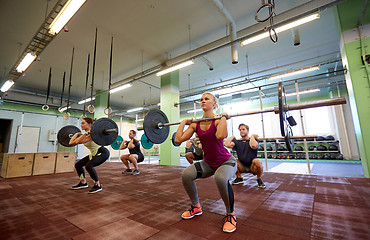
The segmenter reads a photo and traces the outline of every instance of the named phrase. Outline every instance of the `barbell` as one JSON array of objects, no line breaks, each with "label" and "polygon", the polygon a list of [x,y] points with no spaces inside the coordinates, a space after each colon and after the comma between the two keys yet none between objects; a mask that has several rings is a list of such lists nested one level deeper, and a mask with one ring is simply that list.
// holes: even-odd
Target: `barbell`
[{"label": "barbell", "polygon": [[[118,134],[118,127],[116,123],[112,120],[108,118],[101,118],[96,120],[91,127],[90,132],[93,141],[100,146],[104,146],[109,145],[116,141]],[[79,128],[73,125],[68,125],[61,128],[58,132],[57,136],[58,142],[62,145],[66,147],[73,147],[69,143],[70,140],[76,133],[81,132]]]},{"label": "barbell", "polygon": [[[143,134],[140,141],[143,148],[146,149],[151,149],[153,147],[154,143],[150,142],[145,135],[146,134]],[[121,145],[124,140],[119,134],[116,139],[111,145],[111,147],[115,150],[119,150],[119,149]]]},{"label": "barbell", "polygon": [[[292,130],[288,120],[287,119],[287,113],[291,110],[298,110],[319,107],[346,104],[346,99],[343,97],[305,102],[290,104],[286,104],[286,97],[283,82],[279,82],[278,87],[278,104],[273,107],[259,110],[254,110],[241,113],[231,114],[229,116],[230,118],[240,116],[250,115],[262,113],[274,112],[275,114],[279,114],[279,119],[281,134],[287,146],[288,151],[292,151],[294,148],[294,140]],[[144,119],[143,126],[142,128],[138,128],[138,130],[144,130],[146,136],[152,143],[159,144],[164,142],[167,138],[169,134],[169,126],[178,125],[182,122],[169,123],[167,116],[161,110],[153,109],[148,112]],[[195,119],[192,120],[193,123],[204,121],[220,119],[222,116],[215,116],[215,117]],[[295,137],[298,138],[303,139],[308,137],[302,136]]]}]

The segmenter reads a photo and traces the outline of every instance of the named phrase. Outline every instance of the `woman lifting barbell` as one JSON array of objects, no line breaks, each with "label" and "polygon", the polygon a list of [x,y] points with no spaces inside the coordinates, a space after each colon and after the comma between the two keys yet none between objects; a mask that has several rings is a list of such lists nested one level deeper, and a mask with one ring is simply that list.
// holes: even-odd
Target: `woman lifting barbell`
[{"label": "woman lifting barbell", "polygon": [[[182,178],[183,185],[192,202],[191,208],[182,214],[182,219],[189,219],[202,214],[202,209],[199,200],[196,187],[194,180],[198,178],[206,178],[214,175],[218,189],[226,207],[226,215],[223,220],[223,232],[232,232],[236,230],[236,218],[234,212],[234,195],[232,187],[229,181],[235,174],[237,167],[235,159],[223,145],[223,139],[227,137],[227,126],[226,121],[230,117],[225,113],[221,113],[221,119],[192,123],[192,119],[185,119],[180,124],[176,134],[175,142],[179,143],[188,140],[195,131],[198,135],[204,151],[204,160],[195,163],[189,166],[183,171]],[[203,111],[203,118],[214,117],[213,111],[217,106],[214,94],[208,93],[204,93],[200,100],[200,104]],[[184,130],[184,125],[190,125],[185,131]]]},{"label": "woman lifting barbell", "polygon": [[108,150],[104,147],[97,144],[93,141],[90,134],[90,130],[93,123],[93,119],[87,117],[82,119],[81,124],[81,129],[87,132],[83,135],[81,132],[77,132],[71,139],[69,143],[71,145],[83,144],[90,150],[91,154],[85,157],[78,161],[75,165],[76,170],[81,181],[76,185],[71,188],[77,190],[75,189],[87,188],[88,184],[85,176],[85,172],[83,168],[85,165],[85,168],[94,182],[94,186],[90,189],[88,193],[94,193],[98,192],[102,190],[102,186],[98,178],[98,175],[94,167],[98,166],[105,162],[109,158],[110,154]]},{"label": "woman lifting barbell", "polygon": [[[144,161],[144,156],[141,151],[140,149],[140,145],[139,140],[135,139],[136,135],[136,131],[134,130],[130,130],[129,135],[130,141],[123,141],[119,149],[119,150],[123,150],[127,148],[129,149],[129,154],[127,154],[121,155],[120,159],[126,167],[127,169],[121,173],[126,174],[138,175],[140,172],[138,168],[138,163]],[[130,167],[129,162],[131,162],[134,166],[134,172]]]}]

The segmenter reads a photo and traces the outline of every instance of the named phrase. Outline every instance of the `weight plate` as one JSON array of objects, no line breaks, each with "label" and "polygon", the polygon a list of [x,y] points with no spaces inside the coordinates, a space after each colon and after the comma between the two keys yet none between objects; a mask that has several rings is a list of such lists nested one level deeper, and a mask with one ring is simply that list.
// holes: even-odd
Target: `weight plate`
[{"label": "weight plate", "polygon": [[159,126],[159,124],[164,124],[169,122],[167,117],[163,111],[156,109],[154,109],[149,111],[147,115],[145,116],[143,124],[144,131],[147,138],[147,139],[153,143],[159,144],[164,142],[167,138],[169,134],[169,126]]}]

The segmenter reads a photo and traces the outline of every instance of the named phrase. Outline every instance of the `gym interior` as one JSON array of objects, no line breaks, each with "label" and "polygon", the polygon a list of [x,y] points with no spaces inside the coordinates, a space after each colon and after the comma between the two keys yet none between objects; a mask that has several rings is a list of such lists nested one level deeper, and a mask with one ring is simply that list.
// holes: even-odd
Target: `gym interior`
[{"label": "gym interior", "polygon": [[[370,9],[368,0],[308,0],[296,1],[252,0],[170,0],[153,1],[43,0],[27,1],[0,1],[1,26],[0,93],[0,239],[368,239],[370,234],[370,126],[367,122],[370,116],[370,56],[368,52],[370,41]],[[248,125],[248,143],[255,139],[258,144],[255,157],[260,161],[261,176],[253,172],[241,172],[241,181],[235,185],[238,176],[234,174],[227,181],[229,200],[223,199],[216,175],[207,177],[198,168],[212,150],[205,137],[199,136],[204,152],[200,160],[189,161],[187,155],[194,150],[184,138],[191,125],[199,133],[208,121],[216,130],[217,142],[224,143],[235,135],[235,141],[243,141],[239,124]],[[200,212],[194,212],[195,203],[185,185],[184,172],[191,168],[196,169],[196,191],[201,205]],[[239,169],[240,154],[235,147],[222,146],[221,151],[235,161],[235,169]],[[131,145],[138,144],[144,159],[132,159]],[[98,156],[103,156],[102,148],[108,156],[91,169],[88,165]],[[215,109],[206,110],[206,95]],[[222,127],[228,133],[220,139],[217,134]],[[75,164],[84,159],[87,165],[80,169]],[[233,230],[225,229],[225,222],[230,222]],[[182,124],[187,119],[192,119],[192,123]],[[90,126],[86,118],[94,120]],[[183,215],[190,212],[189,219]]]}]

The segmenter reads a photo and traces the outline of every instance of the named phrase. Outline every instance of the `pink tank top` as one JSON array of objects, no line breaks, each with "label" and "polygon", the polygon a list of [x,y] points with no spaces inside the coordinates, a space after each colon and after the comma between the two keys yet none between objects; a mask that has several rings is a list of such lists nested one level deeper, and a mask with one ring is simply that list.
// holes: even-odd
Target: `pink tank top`
[{"label": "pink tank top", "polygon": [[211,125],[207,131],[203,131],[200,127],[200,122],[197,123],[196,128],[196,133],[198,134],[204,153],[204,161],[207,162],[210,167],[217,167],[229,159],[231,155],[228,151],[223,145],[223,140],[218,140],[215,134],[216,134],[215,120],[213,120],[211,124]]}]

